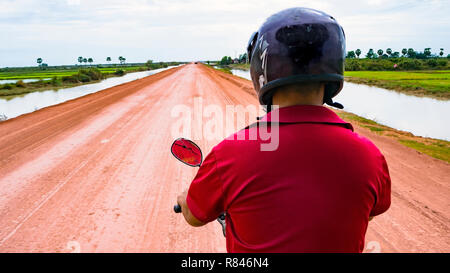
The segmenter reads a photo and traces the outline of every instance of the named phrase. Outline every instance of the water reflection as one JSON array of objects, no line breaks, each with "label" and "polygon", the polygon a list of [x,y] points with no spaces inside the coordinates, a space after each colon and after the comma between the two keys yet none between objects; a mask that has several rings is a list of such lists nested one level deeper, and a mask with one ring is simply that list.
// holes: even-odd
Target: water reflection
[{"label": "water reflection", "polygon": [[344,88],[335,100],[344,104],[345,110],[366,118],[371,119],[377,122],[400,130],[407,131],[419,136],[450,140],[450,101],[442,101],[430,98],[412,96],[393,91],[380,88],[345,82]]},{"label": "water reflection", "polygon": [[[375,121],[381,124],[401,130],[410,132],[418,136],[430,137],[439,139],[450,140],[450,101],[443,101],[430,98],[412,96],[381,88],[345,82],[344,88],[335,100],[343,104],[345,108],[344,110]],[[233,69],[232,74],[251,80],[249,71]]]},{"label": "water reflection", "polygon": [[[43,79],[37,78],[39,79],[20,79],[25,83],[36,82],[40,80],[50,80],[50,78],[41,78]],[[16,83],[17,82],[21,80],[17,79],[13,79],[11,80],[0,80],[0,84]]]},{"label": "water reflection", "polygon": [[233,74],[234,75],[250,80],[251,80],[250,73],[248,70],[232,69],[231,71]]},{"label": "water reflection", "polygon": [[151,75],[168,69],[173,67],[173,66],[166,68],[148,71],[128,73],[121,77],[114,77],[106,79],[101,82],[56,90],[51,90],[39,92],[35,92],[17,96],[5,98],[0,97],[0,119],[3,115],[10,119],[23,114],[32,112],[42,108],[57,104],[89,94],[97,92],[104,89]]}]

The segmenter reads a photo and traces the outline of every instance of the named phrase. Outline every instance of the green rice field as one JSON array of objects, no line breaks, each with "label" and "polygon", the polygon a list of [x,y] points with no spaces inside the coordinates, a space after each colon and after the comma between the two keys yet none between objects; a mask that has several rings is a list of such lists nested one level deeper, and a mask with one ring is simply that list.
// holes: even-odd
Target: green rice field
[{"label": "green rice field", "polygon": [[377,86],[389,89],[392,89],[408,93],[427,96],[444,99],[450,99],[450,70],[434,70],[430,71],[425,70],[421,71],[345,71],[346,80],[353,82]]},{"label": "green rice field", "polygon": [[[32,79],[36,79],[43,78],[41,79],[56,77],[70,76],[78,72],[79,69],[86,68],[90,67],[83,67],[79,66],[81,67],[70,69],[61,69],[51,70],[49,69],[45,70],[33,69],[35,70],[30,69],[5,71],[0,71],[0,80],[11,80]],[[126,72],[137,71],[145,68],[142,66],[120,66],[116,67],[98,68],[101,72],[107,74],[113,74],[116,70],[120,69],[126,71]]]}]

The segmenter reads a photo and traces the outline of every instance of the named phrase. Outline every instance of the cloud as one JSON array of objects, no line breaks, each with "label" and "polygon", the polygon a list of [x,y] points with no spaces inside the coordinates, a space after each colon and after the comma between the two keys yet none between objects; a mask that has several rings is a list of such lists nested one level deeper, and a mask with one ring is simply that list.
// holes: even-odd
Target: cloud
[{"label": "cloud", "polygon": [[436,51],[439,47],[450,48],[449,15],[448,1],[429,0],[419,1],[352,0],[348,1],[250,0],[224,0],[220,1],[202,0],[112,0],[108,1],[90,0],[49,0],[45,1],[21,0],[14,1],[0,0],[0,22],[1,36],[8,38],[0,44],[0,66],[34,65],[36,57],[42,57],[48,64],[66,64],[75,63],[78,55],[93,57],[95,61],[102,62],[108,56],[124,55],[131,62],[142,62],[147,59],[160,60],[195,60],[218,59],[224,55],[232,56],[243,52],[250,34],[258,28],[269,15],[288,7],[305,6],[325,11],[335,17],[344,27],[348,40],[347,49],[360,48],[364,51],[370,48],[382,48],[391,47],[398,51],[403,47],[413,47],[419,49],[432,46]]}]

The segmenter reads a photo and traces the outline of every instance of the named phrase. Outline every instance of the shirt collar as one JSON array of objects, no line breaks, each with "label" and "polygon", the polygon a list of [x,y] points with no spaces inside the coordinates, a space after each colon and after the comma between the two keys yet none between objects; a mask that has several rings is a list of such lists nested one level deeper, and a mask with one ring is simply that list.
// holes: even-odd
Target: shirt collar
[{"label": "shirt collar", "polygon": [[[343,120],[336,114],[331,110],[323,106],[307,105],[296,105],[294,106],[284,107],[273,110],[261,118],[259,122],[267,122],[292,123],[312,123],[333,124],[337,125],[342,126],[353,131],[353,126],[349,123]],[[278,120],[277,120],[276,114],[278,114]]]}]

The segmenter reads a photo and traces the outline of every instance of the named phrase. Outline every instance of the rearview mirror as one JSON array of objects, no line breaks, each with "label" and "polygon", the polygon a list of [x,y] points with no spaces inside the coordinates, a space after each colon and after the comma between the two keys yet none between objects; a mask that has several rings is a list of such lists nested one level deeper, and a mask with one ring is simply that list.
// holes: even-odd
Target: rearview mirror
[{"label": "rearview mirror", "polygon": [[179,138],[172,143],[171,150],[173,156],[182,162],[190,166],[195,167],[199,167],[203,161],[201,149],[192,141],[184,138]]}]

